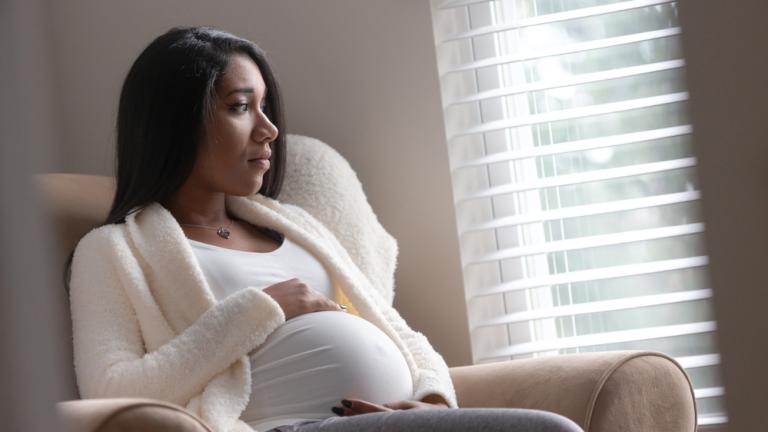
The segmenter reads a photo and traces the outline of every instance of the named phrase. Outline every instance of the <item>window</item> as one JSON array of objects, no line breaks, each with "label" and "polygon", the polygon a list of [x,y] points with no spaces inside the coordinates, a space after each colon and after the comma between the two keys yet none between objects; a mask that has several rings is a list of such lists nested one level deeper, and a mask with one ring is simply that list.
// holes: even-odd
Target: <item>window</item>
[{"label": "window", "polygon": [[662,351],[672,356],[685,367],[695,386],[700,425],[726,422],[714,335],[715,329],[702,235],[704,228],[699,211],[699,191],[687,112],[687,98],[676,3],[668,0],[432,0],[433,21],[474,359],[476,363],[577,352],[634,349]]}]

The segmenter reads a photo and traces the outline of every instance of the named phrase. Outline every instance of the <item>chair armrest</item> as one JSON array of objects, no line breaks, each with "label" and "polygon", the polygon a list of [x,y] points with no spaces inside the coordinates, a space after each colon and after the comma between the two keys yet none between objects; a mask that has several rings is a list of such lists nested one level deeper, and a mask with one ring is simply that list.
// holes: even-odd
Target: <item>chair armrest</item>
[{"label": "chair armrest", "polygon": [[210,428],[200,419],[185,409],[174,404],[162,401],[144,398],[106,398],[100,399],[69,400],[57,403],[57,412],[64,430],[71,432],[124,432],[163,431],[186,432],[212,432]]},{"label": "chair armrest", "polygon": [[578,424],[587,432],[645,432],[654,431],[677,432],[693,432],[696,427],[696,410],[693,390],[688,376],[675,360],[661,353],[632,351],[584,353],[516,360],[450,368],[460,407],[499,407],[540,409],[564,415]]}]

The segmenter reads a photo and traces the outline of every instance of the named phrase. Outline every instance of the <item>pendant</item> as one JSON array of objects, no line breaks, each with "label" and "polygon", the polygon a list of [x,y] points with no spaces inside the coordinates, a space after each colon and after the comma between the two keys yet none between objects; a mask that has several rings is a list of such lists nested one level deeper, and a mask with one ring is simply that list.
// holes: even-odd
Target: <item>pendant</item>
[{"label": "pendant", "polygon": [[217,234],[221,237],[225,239],[228,239],[230,235],[230,232],[227,228],[223,227],[219,227],[217,231]]}]

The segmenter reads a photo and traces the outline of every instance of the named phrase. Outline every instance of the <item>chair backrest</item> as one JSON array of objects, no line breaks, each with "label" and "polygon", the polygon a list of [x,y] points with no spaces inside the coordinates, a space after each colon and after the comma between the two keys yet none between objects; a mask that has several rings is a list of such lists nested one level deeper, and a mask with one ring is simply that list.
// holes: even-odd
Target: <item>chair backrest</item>
[{"label": "chair backrest", "polygon": [[114,193],[114,179],[110,177],[89,175],[69,174],[36,174],[36,181],[43,203],[47,210],[55,237],[56,250],[51,258],[55,266],[53,273],[60,283],[51,288],[57,290],[51,293],[51,298],[58,302],[59,312],[57,316],[63,318],[57,327],[65,342],[60,345],[63,350],[62,357],[66,362],[63,371],[68,374],[65,378],[65,399],[78,399],[79,395],[74,374],[72,336],[70,313],[68,298],[64,292],[64,266],[67,258],[82,236],[106,219]]},{"label": "chair backrest", "polygon": [[[397,244],[394,238],[382,227],[368,202],[356,174],[345,159],[327,144],[313,138],[288,134],[287,139],[287,168],[282,191],[277,200],[302,207],[328,227],[349,252],[351,257],[386,299],[392,302],[394,294],[393,285],[397,254]],[[36,175],[38,189],[49,214],[57,244],[54,259],[61,283],[52,288],[60,290],[52,298],[60,298],[64,288],[63,274],[65,261],[83,236],[106,219],[114,196],[115,182],[113,177],[77,174],[46,173]],[[68,304],[61,304],[61,316],[67,319],[60,324],[61,332],[68,342],[63,344],[67,363],[65,370],[69,371],[67,394],[68,399],[79,399],[73,366],[71,321]]]}]

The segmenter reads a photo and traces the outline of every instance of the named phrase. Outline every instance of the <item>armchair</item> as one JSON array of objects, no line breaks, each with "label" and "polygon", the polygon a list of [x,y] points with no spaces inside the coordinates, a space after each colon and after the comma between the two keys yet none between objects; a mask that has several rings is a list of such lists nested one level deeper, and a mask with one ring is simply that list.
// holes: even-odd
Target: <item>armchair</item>
[{"label": "armchair", "polygon": [[[569,417],[588,432],[690,432],[696,430],[696,410],[692,387],[686,373],[674,360],[664,354],[653,352],[620,351],[615,352],[576,354],[450,368],[460,407],[502,407],[543,409]],[[296,135],[288,135],[288,168],[280,200],[301,206],[323,222],[347,215],[349,230],[377,240],[371,245],[363,246],[352,243],[353,236],[342,233],[336,234],[364,272],[384,278],[390,277],[395,264],[375,262],[375,248],[397,247],[375,218],[354,172],[343,157],[327,145],[317,140]],[[143,398],[79,399],[72,362],[72,347],[69,343],[67,353],[69,377],[69,400],[58,402],[57,409],[64,426],[71,431],[85,432],[165,430],[199,432],[211,430],[203,421],[181,407],[167,402]],[[103,176],[49,173],[37,175],[38,187],[49,212],[58,243],[55,263],[62,269],[66,258],[82,236],[106,218],[114,190],[114,178]],[[333,206],[318,199],[312,188],[336,194],[339,199]],[[62,322],[61,327],[71,339],[71,322]],[[382,292],[390,301],[392,293]],[[376,284],[378,290],[387,285]],[[63,284],[53,288],[63,290]]]}]

